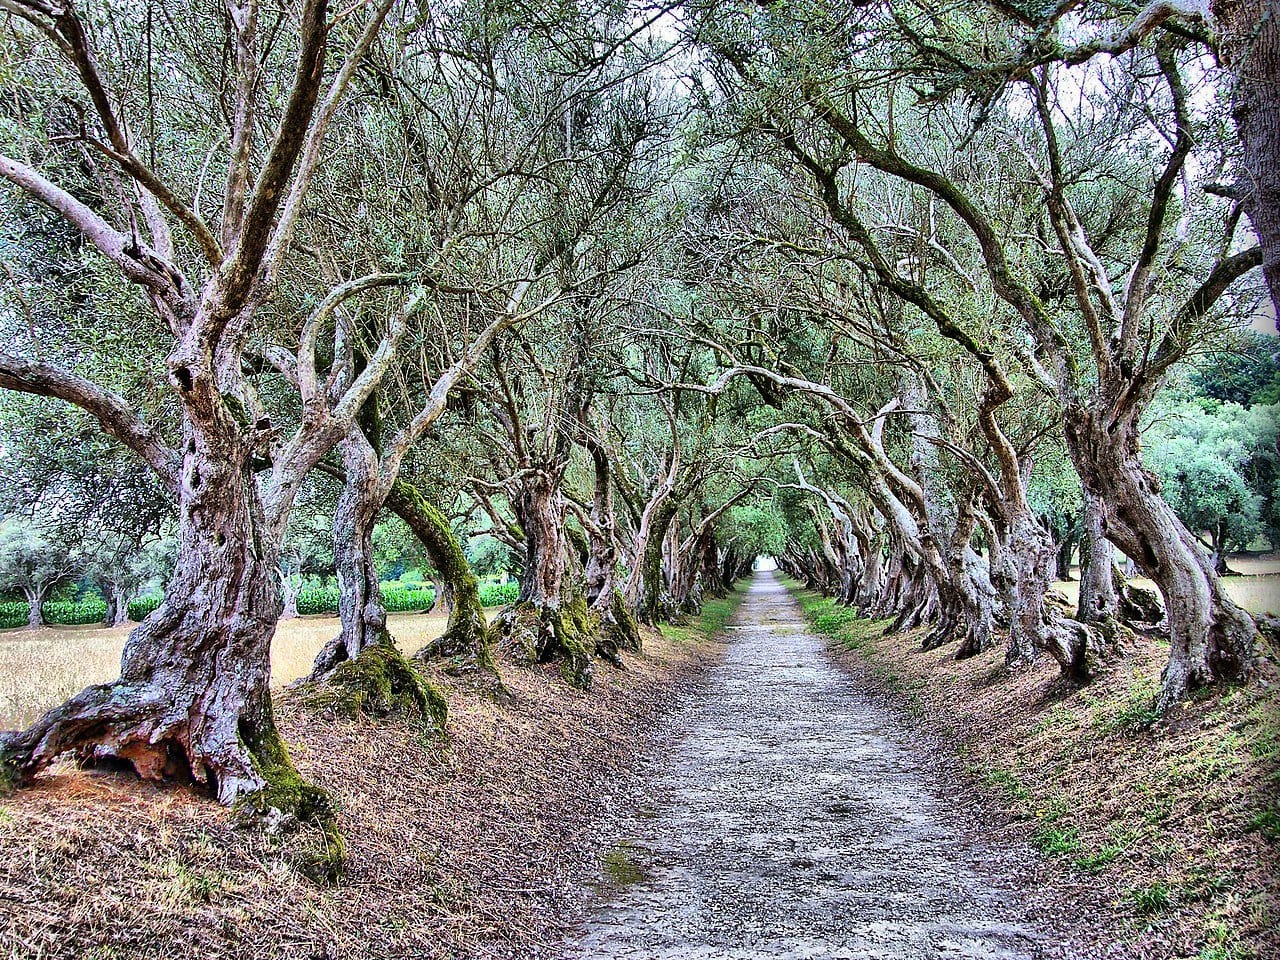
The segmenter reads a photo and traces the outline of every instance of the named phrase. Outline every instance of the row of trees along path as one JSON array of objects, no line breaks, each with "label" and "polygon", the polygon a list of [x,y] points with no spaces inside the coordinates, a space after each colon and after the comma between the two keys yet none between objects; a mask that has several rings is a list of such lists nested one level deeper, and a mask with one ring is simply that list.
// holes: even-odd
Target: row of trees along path
[{"label": "row of trees along path", "polygon": [[[328,798],[299,779],[273,721],[269,655],[300,508],[331,524],[342,630],[316,657],[311,688],[379,691],[365,700],[444,723],[444,703],[390,636],[371,541],[379,519],[397,515],[419,540],[451,609],[447,632],[419,656],[492,673],[503,657],[561,664],[566,681],[586,689],[601,659],[619,667],[650,625],[694,611],[768,552],[812,585],[965,657],[1003,641],[1009,671],[1051,655],[1069,682],[1086,683],[1134,641],[1133,620],[1170,638],[1159,708],[1173,709],[1192,688],[1249,679],[1257,653],[1255,621],[1226,594],[1213,556],[1177,516],[1143,459],[1139,437],[1169,384],[1206,343],[1223,345],[1277,290],[1275,19],[1250,2],[1191,9],[1160,1],[1136,15],[1090,3],[1079,28],[1069,7],[1034,14],[996,2],[948,19],[888,4],[682,5],[659,23],[646,7],[460,4],[445,13],[387,0],[334,8],[325,0],[226,0],[224,15],[123,17],[91,0],[12,0],[2,52],[16,92],[0,145],[5,217],[21,261],[6,262],[0,380],[6,446],[47,467],[17,506],[130,526],[116,496],[51,497],[94,487],[107,474],[98,456],[67,456],[68,440],[103,433],[122,458],[117,489],[144,489],[177,546],[163,601],[129,636],[117,681],[87,687],[29,728],[0,736],[3,779],[20,784],[62,757],[127,763],[143,777],[186,780],[272,820],[332,817]],[[1060,538],[1046,518],[1056,497],[1086,517],[1078,609],[1047,600]],[[520,572],[518,600],[488,621],[460,530],[502,546]],[[1162,600],[1134,591],[1111,562],[1117,547],[1154,583]],[[330,507],[316,508],[315,489],[337,489]]]}]

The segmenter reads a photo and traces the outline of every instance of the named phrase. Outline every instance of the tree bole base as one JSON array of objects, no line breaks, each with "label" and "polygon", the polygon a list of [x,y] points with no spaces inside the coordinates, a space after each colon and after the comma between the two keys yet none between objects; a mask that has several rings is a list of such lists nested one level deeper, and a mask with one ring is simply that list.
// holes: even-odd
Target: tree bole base
[{"label": "tree bole base", "polygon": [[396,718],[418,723],[431,732],[443,732],[447,718],[447,703],[442,693],[422,676],[392,643],[378,643],[368,647],[354,659],[343,661],[319,681],[310,681],[300,689],[301,702],[309,709],[350,720],[362,715],[380,719]]},{"label": "tree bole base", "polygon": [[615,590],[605,610],[598,614],[599,620],[596,647],[596,654],[620,670],[626,668],[621,656],[621,651],[639,654],[643,643],[638,622],[629,609],[621,592]]},{"label": "tree bole base", "polygon": [[489,673],[500,679],[489,630],[481,612],[473,616],[455,617],[442,635],[428,643],[413,654],[412,660],[423,663],[439,660],[449,661],[446,672],[459,674],[477,672]]},{"label": "tree bole base", "polygon": [[548,663],[559,660],[561,674],[570,685],[581,690],[589,690],[594,676],[592,654],[596,645],[597,619],[588,609],[584,599],[580,598],[564,602],[560,607],[542,606],[529,602],[521,602],[505,608],[495,619],[493,626],[494,636],[502,638],[518,657],[533,663]]},{"label": "tree bole base", "polygon": [[84,767],[131,769],[141,779],[189,784],[209,793],[233,809],[241,826],[262,828],[275,837],[296,831],[304,823],[317,829],[317,844],[298,860],[299,870],[317,882],[334,882],[341,874],[345,860],[345,846],[338,830],[332,800],[325,791],[305,781],[298,772],[275,725],[269,699],[261,711],[244,712],[194,727],[173,699],[161,697],[155,689],[119,681],[87,688],[26,730],[0,736],[0,791],[18,789],[60,758],[69,756]]}]

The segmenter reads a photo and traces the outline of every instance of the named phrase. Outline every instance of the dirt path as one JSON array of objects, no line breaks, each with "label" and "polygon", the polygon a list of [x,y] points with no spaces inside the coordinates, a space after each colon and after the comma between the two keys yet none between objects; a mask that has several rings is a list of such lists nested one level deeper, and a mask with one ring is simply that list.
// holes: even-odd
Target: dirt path
[{"label": "dirt path", "polygon": [[967,840],[948,826],[948,814],[947,790],[917,751],[895,738],[892,715],[860,694],[850,679],[829,663],[820,640],[805,633],[801,612],[772,573],[760,573],[738,613],[727,658],[712,671],[705,693],[676,718],[684,738],[656,767],[648,787],[656,809],[639,812],[628,838],[605,861],[618,889],[593,913],[566,955],[573,958],[634,958],[684,960],[787,958],[929,960],[933,958],[1032,958],[1072,956],[1045,927],[1049,919],[1015,885],[1031,871],[1008,852]]}]

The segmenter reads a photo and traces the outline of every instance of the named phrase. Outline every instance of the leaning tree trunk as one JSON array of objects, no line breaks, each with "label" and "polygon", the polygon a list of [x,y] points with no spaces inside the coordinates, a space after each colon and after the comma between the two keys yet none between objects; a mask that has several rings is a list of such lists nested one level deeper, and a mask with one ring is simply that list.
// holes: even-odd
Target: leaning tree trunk
[{"label": "leaning tree trunk", "polygon": [[438,574],[436,604],[444,604],[448,617],[444,633],[417,653],[414,658],[446,657],[459,658],[488,670],[496,670],[489,642],[487,625],[480,595],[480,585],[446,516],[423,496],[415,486],[404,480],[396,480],[387,501],[387,506],[404,520],[424,547],[432,566]]},{"label": "leaning tree trunk", "polygon": [[1078,413],[1066,420],[1068,446],[1077,470],[1089,491],[1105,504],[1104,532],[1157,586],[1165,600],[1170,636],[1170,653],[1158,706],[1163,710],[1178,702],[1189,689],[1224,680],[1243,680],[1254,670],[1256,627],[1252,618],[1228,596],[1207,554],[1160,495],[1159,480],[1142,466],[1135,416],[1108,425],[1091,411]]},{"label": "leaning tree trunk", "polygon": [[187,778],[205,786],[224,804],[247,797],[262,813],[274,809],[308,818],[328,819],[328,797],[299,779],[273,721],[270,688],[270,643],[281,607],[277,587],[278,533],[266,524],[247,456],[234,438],[201,436],[189,427],[180,488],[178,558],[162,604],[131,633],[123,653],[120,676],[115,682],[90,686],[27,729],[0,737],[0,772],[29,777],[66,753],[83,762],[124,761],[146,779]]}]

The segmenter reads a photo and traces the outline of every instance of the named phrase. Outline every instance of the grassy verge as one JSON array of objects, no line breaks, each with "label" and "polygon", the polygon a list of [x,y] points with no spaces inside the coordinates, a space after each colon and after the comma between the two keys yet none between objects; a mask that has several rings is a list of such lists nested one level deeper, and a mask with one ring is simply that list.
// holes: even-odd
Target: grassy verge
[{"label": "grassy verge", "polygon": [[745,593],[739,590],[730,592],[726,597],[708,600],[702,606],[698,614],[692,616],[680,624],[662,624],[659,629],[665,638],[678,643],[690,643],[703,642],[713,638],[723,631],[728,622],[743,600]]},{"label": "grassy verge", "polygon": [[947,742],[963,760],[977,790],[994,800],[1013,826],[1067,882],[1105,891],[1132,942],[1134,957],[1193,957],[1202,960],[1261,960],[1277,956],[1276,924],[1280,922],[1280,729],[1274,666],[1267,666],[1260,682],[1199,696],[1172,716],[1158,720],[1150,707],[1168,647],[1154,642],[1133,648],[1111,673],[1085,688],[1063,684],[1051,662],[1016,677],[1004,673],[1002,648],[957,663],[953,650],[921,651],[918,634],[884,636],[885,623],[860,619],[855,612],[790,583],[808,621],[870,685]]}]

